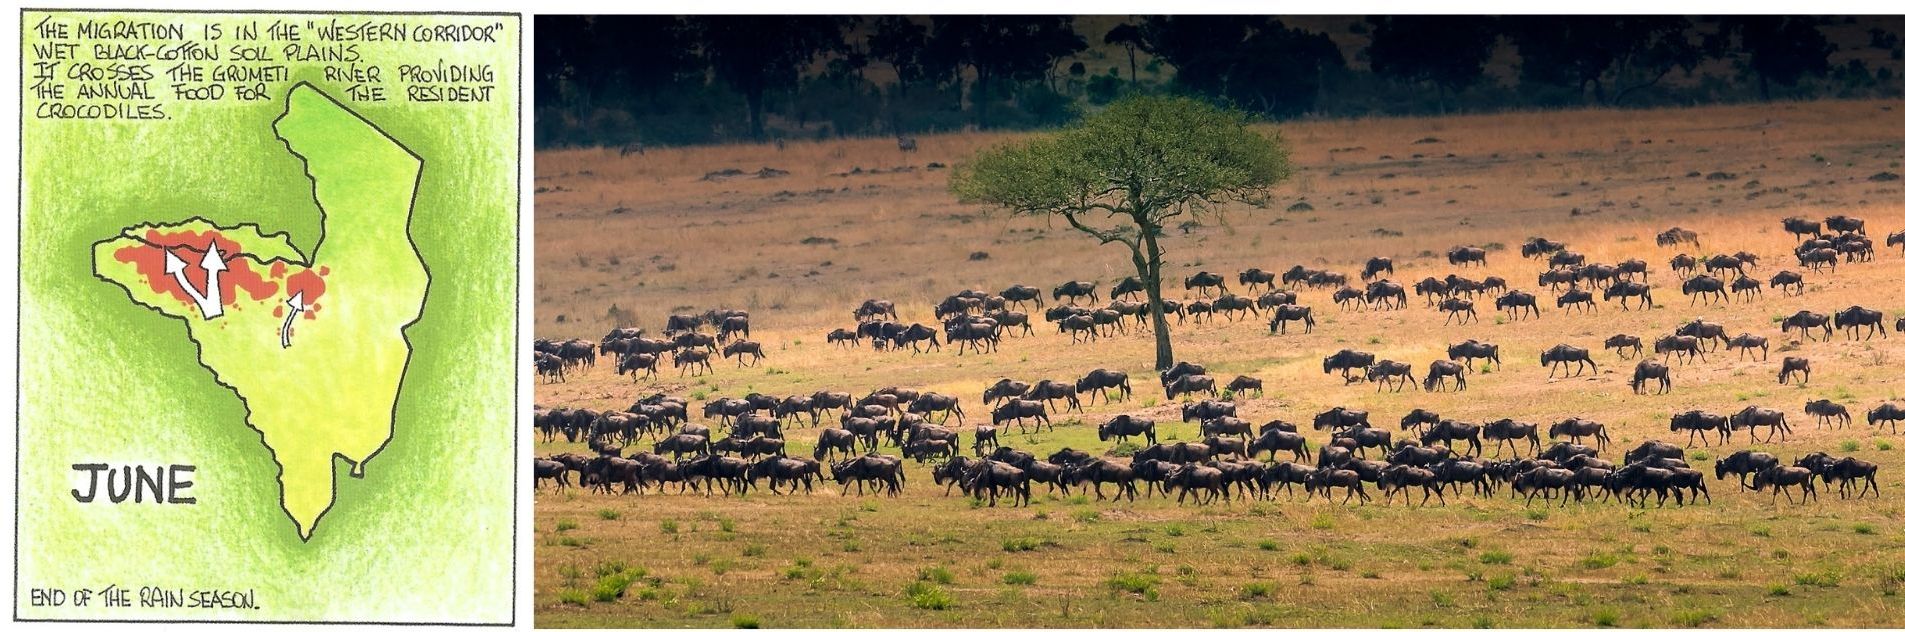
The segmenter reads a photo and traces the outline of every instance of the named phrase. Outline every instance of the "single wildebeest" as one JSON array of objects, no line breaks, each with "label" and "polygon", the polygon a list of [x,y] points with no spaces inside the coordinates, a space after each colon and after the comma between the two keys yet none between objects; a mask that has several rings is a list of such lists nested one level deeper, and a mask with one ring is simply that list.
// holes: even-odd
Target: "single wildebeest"
[{"label": "single wildebeest", "polygon": [[674,365],[679,368],[682,375],[686,375],[691,366],[695,371],[694,375],[700,376],[704,370],[708,373],[712,374],[712,367],[709,360],[710,356],[708,352],[697,349],[683,349],[676,352],[673,358]]},{"label": "single wildebeest", "polygon": [[1344,274],[1320,270],[1316,270],[1308,273],[1304,279],[1304,283],[1313,288],[1336,286],[1343,286],[1347,284],[1347,278]]},{"label": "single wildebeest", "polygon": [[1307,462],[1312,461],[1312,456],[1307,444],[1307,440],[1301,435],[1295,432],[1276,430],[1270,430],[1261,434],[1250,444],[1248,457],[1253,458],[1260,452],[1268,452],[1270,460],[1275,461],[1276,451],[1290,451],[1297,460]]},{"label": "single wildebeest", "polygon": [[1260,286],[1274,286],[1275,275],[1257,268],[1251,268],[1238,273],[1238,282],[1248,291],[1255,292]]},{"label": "single wildebeest", "polygon": [[1822,233],[1822,226],[1820,222],[1797,217],[1787,217],[1781,220],[1784,231],[1795,235],[1796,242],[1805,236],[1819,237]]},{"label": "single wildebeest", "polygon": [[1841,215],[1835,215],[1826,217],[1823,225],[1826,229],[1843,233],[1865,233],[1865,221],[1859,218]]},{"label": "single wildebeest", "polygon": [[[757,366],[764,357],[761,345],[758,341],[741,340],[729,344],[722,349],[723,358],[736,358],[738,366]],[[747,362],[751,357],[753,362]]]},{"label": "single wildebeest", "polygon": [[1611,301],[1616,298],[1620,299],[1623,310],[1629,309],[1627,299],[1631,297],[1637,298],[1640,308],[1652,308],[1654,304],[1651,294],[1651,288],[1645,284],[1629,281],[1620,281],[1610,285],[1604,290],[1602,299]]},{"label": "single wildebeest", "polygon": [[928,415],[935,412],[943,412],[942,422],[948,420],[956,416],[960,425],[964,424],[965,418],[957,398],[953,396],[934,393],[924,393],[908,405],[907,412]]},{"label": "single wildebeest", "polygon": [[1088,298],[1090,303],[1096,304],[1099,300],[1096,290],[1096,283],[1087,281],[1068,281],[1053,290],[1052,294],[1055,300],[1061,298],[1067,298],[1069,302],[1074,303],[1080,298]]},{"label": "single wildebeest", "polygon": [[1582,437],[1593,437],[1596,442],[1596,450],[1605,449],[1607,444],[1610,440],[1604,424],[1576,417],[1570,417],[1550,426],[1548,433],[1551,440],[1556,439],[1562,435],[1567,435],[1569,443],[1579,443]]},{"label": "single wildebeest", "polygon": [[1897,422],[1905,419],[1905,408],[1895,403],[1886,402],[1867,412],[1868,425],[1876,426],[1881,423],[1889,423],[1894,434],[1898,433]]},{"label": "single wildebeest", "polygon": [[1184,279],[1184,287],[1187,292],[1196,288],[1202,296],[1210,296],[1210,288],[1217,288],[1219,294],[1227,294],[1227,288],[1221,275],[1205,271],[1200,271]]},{"label": "single wildebeest", "polygon": [[1486,266],[1487,251],[1483,249],[1471,246],[1453,248],[1447,252],[1447,257],[1449,264],[1460,266],[1477,265]]},{"label": "single wildebeest", "polygon": [[1280,305],[1296,305],[1299,297],[1294,290],[1275,290],[1262,294],[1256,301],[1257,306],[1264,310],[1271,310]]},{"label": "single wildebeest", "polygon": [[1750,333],[1743,333],[1727,341],[1727,350],[1739,349],[1741,358],[1749,357],[1751,349],[1758,348],[1761,352],[1761,361],[1766,361],[1769,348],[1768,338]]},{"label": "single wildebeest", "polygon": [[1715,475],[1718,480],[1724,480],[1728,474],[1732,474],[1738,476],[1741,492],[1747,489],[1749,474],[1763,470],[1778,467],[1779,462],[1777,457],[1768,453],[1746,450],[1733,453],[1715,463]]},{"label": "single wildebeest", "polygon": [[1662,394],[1671,390],[1670,368],[1665,364],[1651,358],[1643,360],[1636,365],[1630,386],[1635,394],[1643,394],[1646,381],[1651,380],[1658,380],[1659,384],[1655,394]]},{"label": "single wildebeest", "polygon": [[1445,280],[1437,277],[1426,277],[1412,286],[1417,296],[1423,296],[1432,301],[1439,297],[1447,298],[1450,294],[1451,289]]},{"label": "single wildebeest", "polygon": [[1235,396],[1239,396],[1245,391],[1254,391],[1259,396],[1263,396],[1263,384],[1261,379],[1252,376],[1244,375],[1239,375],[1226,385],[1225,389],[1229,391]]},{"label": "single wildebeest", "polygon": [[1782,366],[1778,378],[1780,384],[1786,384],[1791,376],[1795,374],[1803,374],[1804,378],[1801,383],[1809,383],[1811,370],[1809,359],[1789,356],[1783,359]]},{"label": "single wildebeest", "polygon": [[1557,307],[1564,309],[1564,313],[1573,310],[1577,305],[1584,312],[1596,311],[1597,306],[1592,293],[1581,289],[1570,289],[1556,298]]},{"label": "single wildebeest", "polygon": [[[1849,486],[1858,486],[1860,490],[1858,497],[1862,499],[1869,490],[1876,498],[1880,493],[1876,481],[1877,464],[1851,457],[1844,457],[1830,460],[1823,471],[1823,479],[1827,484],[1838,483],[1842,498],[1851,499]],[[1858,481],[1864,481],[1861,486]]]},{"label": "single wildebeest", "polygon": [[1427,390],[1441,390],[1446,386],[1445,379],[1452,376],[1455,381],[1455,391],[1462,391],[1466,389],[1465,367],[1461,364],[1448,360],[1436,360],[1431,362],[1423,382],[1423,388]]},{"label": "single wildebeest", "polygon": [[538,458],[533,461],[535,476],[534,487],[539,490],[541,481],[545,479],[550,479],[554,481],[558,491],[565,490],[569,487],[568,473],[569,469],[563,462],[547,459]]},{"label": "single wildebeest", "polygon": [[745,338],[751,335],[751,331],[748,316],[730,316],[719,323],[719,328],[717,334],[717,342],[725,342],[734,337]]},{"label": "single wildebeest", "polygon": [[1387,279],[1383,279],[1369,284],[1366,288],[1364,297],[1366,302],[1387,309],[1401,309],[1407,307],[1407,290],[1401,285]]},{"label": "single wildebeest", "polygon": [[1343,407],[1337,406],[1316,415],[1313,419],[1313,426],[1315,430],[1329,430],[1333,431],[1338,429],[1359,426],[1368,426],[1368,412],[1363,410],[1350,410]]},{"label": "single wildebeest", "polygon": [[1742,267],[1744,263],[1741,259],[1735,256],[1726,254],[1718,254],[1708,258],[1704,265],[1707,272],[1723,277],[1727,275],[1724,271],[1730,271],[1733,276],[1737,277],[1744,274]]},{"label": "single wildebeest", "polygon": [[1037,309],[1043,309],[1042,297],[1040,288],[1015,284],[999,292],[999,296],[1017,306],[1021,306],[1024,301],[1033,301]]},{"label": "single wildebeest", "polygon": [[1054,412],[1059,411],[1057,401],[1063,400],[1067,410],[1082,410],[1082,406],[1076,395],[1077,390],[1074,384],[1059,382],[1051,380],[1042,380],[1025,393],[1023,399],[1040,402],[1051,407]]},{"label": "single wildebeest", "polygon": [[1201,392],[1208,393],[1214,397],[1217,393],[1216,384],[1213,377],[1206,375],[1184,375],[1165,387],[1166,399],[1174,399],[1178,396]]},{"label": "single wildebeest", "polygon": [[1438,309],[1449,314],[1445,319],[1445,326],[1452,320],[1459,322],[1473,322],[1476,318],[1476,313],[1472,301],[1460,298],[1448,298],[1441,301],[1438,305]]},{"label": "single wildebeest", "polygon": [[1126,276],[1117,284],[1116,284],[1110,294],[1110,298],[1117,299],[1127,297],[1134,297],[1145,290],[1142,282],[1137,278],[1133,276]]},{"label": "single wildebeest", "polygon": [[1753,298],[1758,297],[1761,293],[1761,281],[1744,275],[1740,275],[1733,280],[1728,288],[1734,293],[1743,297],[1743,300],[1750,302]]},{"label": "single wildebeest", "polygon": [[1440,481],[1434,471],[1425,468],[1407,465],[1393,465],[1383,469],[1379,475],[1378,488],[1385,492],[1386,502],[1391,502],[1398,491],[1402,492],[1406,507],[1410,502],[1408,487],[1418,487],[1423,489],[1423,497],[1422,506],[1426,506],[1427,501],[1431,493],[1446,506]]},{"label": "single wildebeest", "polygon": [[1098,435],[1101,441],[1109,441],[1114,438],[1121,442],[1130,437],[1143,436],[1150,446],[1157,443],[1155,428],[1155,421],[1149,418],[1136,417],[1126,414],[1120,414],[1103,423],[1098,426]]},{"label": "single wildebeest", "polygon": [[983,391],[982,403],[989,406],[993,401],[1025,395],[1032,385],[1025,382],[1007,378],[1003,378]]},{"label": "single wildebeest", "polygon": [[1248,422],[1235,417],[1222,417],[1217,419],[1203,420],[1200,424],[1200,432],[1204,437],[1217,436],[1226,436],[1235,435],[1250,438],[1254,437],[1255,433]]},{"label": "single wildebeest", "polygon": [[1684,281],[1682,287],[1683,295],[1691,296],[1689,306],[1697,300],[1704,298],[1710,304],[1712,294],[1717,294],[1730,303],[1730,298],[1726,292],[1724,282],[1717,278],[1703,274]]},{"label": "single wildebeest", "polygon": [[1796,272],[1782,270],[1771,277],[1769,281],[1770,287],[1781,290],[1784,295],[1804,294],[1804,286],[1803,275]]},{"label": "single wildebeest", "polygon": [[1691,410],[1674,415],[1670,421],[1670,432],[1688,431],[1689,435],[1688,441],[1690,446],[1696,433],[1704,445],[1711,445],[1706,436],[1706,431],[1717,431],[1723,445],[1730,440],[1731,428],[1725,416],[1698,410]]},{"label": "single wildebeest", "polygon": [[1657,245],[1662,247],[1684,243],[1689,243],[1699,248],[1698,234],[1694,231],[1675,226],[1657,235],[1656,240]]},{"label": "single wildebeest", "polygon": [[[1542,367],[1552,365],[1549,378],[1552,379],[1556,370],[1561,368],[1563,364],[1573,364],[1575,370],[1564,375],[1564,377],[1573,377],[1587,371],[1598,373],[1598,367],[1590,357],[1587,349],[1572,346],[1565,344],[1560,344],[1542,352],[1540,359]],[[1585,368],[1580,366],[1586,364]]]},{"label": "single wildebeest", "polygon": [[1219,419],[1225,417],[1235,416],[1236,410],[1236,404],[1231,402],[1222,402],[1214,400],[1207,399],[1194,403],[1181,405],[1182,421]]},{"label": "single wildebeest", "polygon": [[1413,376],[1411,364],[1390,360],[1382,360],[1370,366],[1367,372],[1369,379],[1377,384],[1378,390],[1395,380],[1394,392],[1399,392],[1404,384],[1408,384],[1420,390],[1420,385]]},{"label": "single wildebeest", "polygon": [[[1010,423],[1016,421],[1022,433],[1035,432],[1042,426],[1050,428],[1051,422],[1043,403],[1014,398],[1004,401],[1000,407],[992,411],[992,423],[998,427],[1005,427]],[[1024,418],[1032,418],[1036,420],[1031,431],[1026,430],[1024,423]]]},{"label": "single wildebeest", "polygon": [[[1807,498],[1816,499],[1817,495],[1813,481],[1814,473],[1806,468],[1789,466],[1774,466],[1755,472],[1750,485],[1753,490],[1762,491],[1771,486],[1775,504],[1779,495],[1783,493],[1791,504],[1803,503]],[[1798,486],[1803,490],[1799,502],[1794,502],[1789,487]]]},{"label": "single wildebeest", "polygon": [[1085,340],[1089,341],[1099,337],[1096,323],[1090,315],[1071,315],[1060,321],[1058,329],[1060,333],[1072,333],[1072,344],[1080,342],[1081,333],[1085,335]]},{"label": "single wildebeest", "polygon": [[1744,427],[1749,430],[1749,443],[1759,442],[1756,433],[1758,427],[1769,427],[1768,443],[1772,440],[1773,434],[1777,433],[1783,443],[1791,431],[1785,420],[1784,412],[1755,405],[1751,405],[1734,414],[1729,421],[1734,430]]},{"label": "single wildebeest", "polygon": [[1830,266],[1835,272],[1838,261],[1839,250],[1832,248],[1818,248],[1801,253],[1796,257],[1800,262],[1810,269],[1817,271]]},{"label": "single wildebeest", "polygon": [[1833,328],[1828,317],[1824,314],[1815,313],[1808,310],[1802,310],[1782,320],[1781,331],[1785,333],[1797,328],[1807,340],[1816,340],[1809,331],[1814,328],[1823,328],[1826,341],[1831,341]]},{"label": "single wildebeest", "polygon": [[1471,338],[1460,343],[1450,345],[1447,349],[1447,354],[1450,360],[1461,360],[1465,367],[1472,368],[1472,361],[1479,358],[1487,361],[1487,365],[1500,366],[1499,346],[1491,343],[1481,343]]},{"label": "single wildebeest", "polygon": [[1341,309],[1347,309],[1353,301],[1358,307],[1366,306],[1367,302],[1364,297],[1364,292],[1360,289],[1344,287],[1338,290],[1332,295],[1332,299]]},{"label": "single wildebeest", "polygon": [[1525,318],[1530,310],[1536,319],[1540,316],[1537,298],[1533,295],[1520,290],[1512,290],[1496,299],[1496,307],[1498,311],[1507,311],[1512,321],[1517,318],[1517,314]]},{"label": "single wildebeest", "polygon": [[1654,344],[1654,353],[1670,356],[1678,356],[1683,364],[1697,355],[1701,360],[1705,361],[1705,351],[1699,339],[1689,335],[1667,335],[1656,340]]},{"label": "single wildebeest", "polygon": [[1710,323],[1701,318],[1697,318],[1676,329],[1675,335],[1693,336],[1700,340],[1709,349],[1716,348],[1727,339],[1724,326],[1718,323]]},{"label": "single wildebeest", "polygon": [[1326,468],[1313,471],[1304,482],[1309,495],[1306,499],[1314,496],[1318,490],[1322,490],[1326,500],[1331,499],[1331,488],[1340,487],[1347,489],[1343,504],[1346,504],[1352,496],[1359,498],[1359,504],[1366,504],[1370,499],[1364,490],[1362,477],[1357,471],[1343,469]]},{"label": "single wildebeest", "polygon": [[892,319],[897,319],[896,310],[893,303],[887,300],[867,299],[853,312],[856,320],[866,321],[877,318]]},{"label": "single wildebeest", "polygon": [[631,353],[623,356],[617,366],[617,375],[627,372],[631,374],[631,379],[637,381],[645,373],[652,378],[656,376],[659,359],[657,355],[650,353]]},{"label": "single wildebeest", "polygon": [[706,436],[683,433],[665,438],[655,443],[651,449],[656,454],[668,453],[673,455],[678,462],[684,454],[700,454],[705,456],[710,454],[710,442]]},{"label": "single wildebeest", "polygon": [[1302,321],[1305,326],[1305,333],[1310,333],[1313,329],[1315,323],[1310,307],[1285,304],[1276,306],[1276,310],[1271,316],[1270,329],[1273,334],[1280,333],[1284,328],[1285,321]]},{"label": "single wildebeest", "polygon": [[1433,426],[1441,421],[1440,415],[1434,412],[1419,408],[1415,408],[1400,419],[1400,429],[1407,431],[1413,429],[1419,438],[1425,428]]},{"label": "single wildebeest", "polygon": [[1368,378],[1368,369],[1375,361],[1374,353],[1360,352],[1344,348],[1323,359],[1323,372],[1327,374],[1340,370],[1347,384],[1350,380],[1349,371],[1354,368],[1363,368],[1364,378]]},{"label": "single wildebeest", "polygon": [[[1883,314],[1876,310],[1868,309],[1858,305],[1854,305],[1836,313],[1834,319],[1834,328],[1848,330],[1848,336],[1853,340],[1868,340],[1875,331],[1881,338],[1886,336],[1883,326]],[[1866,331],[1863,338],[1858,337],[1860,330],[1869,327],[1871,331]]]},{"label": "single wildebeest", "polygon": [[1454,448],[1457,441],[1465,441],[1469,447],[1463,454],[1472,455],[1480,454],[1481,448],[1481,442],[1480,435],[1483,427],[1474,424],[1446,420],[1438,422],[1422,435],[1423,444],[1432,445],[1438,443],[1442,443]]},{"label": "single wildebeest", "polygon": [[1630,358],[1630,349],[1633,356],[1638,356],[1643,352],[1642,339],[1637,336],[1626,334],[1618,334],[1608,338],[1604,343],[1604,349],[1615,349],[1620,359],[1625,360]]},{"label": "single wildebeest", "polygon": [[1843,405],[1832,402],[1826,399],[1807,401],[1803,411],[1815,417],[1816,427],[1820,428],[1835,423],[1842,428],[1850,424],[1851,418],[1847,408]]},{"label": "single wildebeest", "polygon": [[1360,278],[1364,281],[1368,281],[1376,279],[1380,273],[1394,273],[1393,261],[1388,257],[1372,257],[1366,261]]},{"label": "single wildebeest", "polygon": [[1586,256],[1580,253],[1563,250],[1555,253],[1548,259],[1548,268],[1558,268],[1579,266],[1584,264],[1586,260]]},{"label": "single wildebeest", "polygon": [[844,328],[836,328],[827,334],[826,339],[829,344],[838,344],[843,347],[850,345],[857,347],[859,338],[856,332],[850,331]]},{"label": "single wildebeest", "polygon": [[1104,393],[1107,403],[1111,402],[1108,391],[1115,388],[1123,399],[1129,399],[1132,393],[1127,373],[1102,368],[1095,369],[1076,381],[1075,386],[1077,392],[1090,392],[1092,396],[1091,403],[1095,404],[1100,394]]}]

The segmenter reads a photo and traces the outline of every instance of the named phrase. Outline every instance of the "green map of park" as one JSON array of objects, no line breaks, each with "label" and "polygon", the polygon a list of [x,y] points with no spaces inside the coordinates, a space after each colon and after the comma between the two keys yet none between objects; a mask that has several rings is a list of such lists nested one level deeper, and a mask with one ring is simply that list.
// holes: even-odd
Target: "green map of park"
[{"label": "green map of park", "polygon": [[505,13],[98,10],[21,10],[18,367],[13,618],[38,622],[284,623],[508,626],[516,620],[519,509],[529,496],[517,483],[521,371],[523,69],[522,16]]},{"label": "green map of park", "polygon": [[364,476],[367,463],[391,437],[395,404],[410,350],[401,330],[419,316],[428,279],[422,260],[409,241],[407,227],[422,160],[361,118],[308,84],[290,90],[284,116],[275,123],[275,133],[305,165],[322,219],[322,239],[309,256],[299,253],[283,234],[267,235],[256,225],[217,226],[203,220],[131,227],[94,247],[95,272],[103,279],[125,288],[132,300],[183,321],[200,350],[199,361],[246,402],[249,419],[281,468],[282,505],[306,540],[334,501],[331,459],[341,457],[352,464],[352,476]]}]

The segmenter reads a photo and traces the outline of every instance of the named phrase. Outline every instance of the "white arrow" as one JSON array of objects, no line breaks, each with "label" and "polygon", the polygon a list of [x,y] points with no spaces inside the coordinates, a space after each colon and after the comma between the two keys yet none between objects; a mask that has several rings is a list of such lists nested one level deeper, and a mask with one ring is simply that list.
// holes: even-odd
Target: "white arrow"
[{"label": "white arrow", "polygon": [[171,275],[181,287],[197,305],[206,320],[222,314],[222,304],[211,301],[193,285],[189,281],[183,272],[186,266],[184,261],[174,254],[170,249],[165,249],[165,272]]},{"label": "white arrow", "polygon": [[281,344],[283,348],[288,348],[291,344],[290,333],[293,322],[305,308],[302,297],[302,291],[293,294],[287,299],[286,304],[290,309],[288,314],[281,328]]},{"label": "white arrow", "polygon": [[206,318],[218,316],[222,311],[222,302],[221,289],[218,279],[219,272],[227,269],[221,254],[217,248],[215,239],[208,246],[206,252],[200,262],[200,267],[206,272],[207,284],[205,291],[206,300],[212,307]]}]

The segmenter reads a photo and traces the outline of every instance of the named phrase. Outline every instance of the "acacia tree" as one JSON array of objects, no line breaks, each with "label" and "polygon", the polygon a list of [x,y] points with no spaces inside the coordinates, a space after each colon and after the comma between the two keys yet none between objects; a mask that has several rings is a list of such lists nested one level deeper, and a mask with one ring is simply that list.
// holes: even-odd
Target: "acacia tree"
[{"label": "acacia tree", "polygon": [[1251,130],[1244,114],[1183,97],[1138,96],[1120,100],[1068,129],[1028,140],[1008,143],[980,151],[970,160],[955,166],[950,181],[951,191],[962,201],[994,206],[1016,216],[1063,217],[1072,227],[1099,240],[1102,245],[1121,244],[1129,248],[1135,271],[1145,290],[1156,341],[1156,367],[1162,371],[1174,362],[1162,295],[1161,282],[1164,251],[1158,241],[1167,222],[1182,216],[1198,217],[1222,213],[1231,201],[1261,207],[1272,187],[1292,175],[1288,152],[1279,135]]}]

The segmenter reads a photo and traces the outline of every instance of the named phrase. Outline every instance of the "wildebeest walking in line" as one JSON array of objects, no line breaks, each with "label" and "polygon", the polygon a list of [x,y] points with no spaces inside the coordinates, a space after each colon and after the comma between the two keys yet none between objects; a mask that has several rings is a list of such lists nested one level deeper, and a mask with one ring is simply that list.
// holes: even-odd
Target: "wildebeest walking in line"
[{"label": "wildebeest walking in line", "polygon": [[1897,422],[1905,419],[1905,408],[1895,403],[1886,402],[1867,412],[1868,425],[1875,426],[1883,423],[1889,424],[1894,435],[1898,432]]},{"label": "wildebeest walking in line", "polygon": [[765,358],[761,343],[755,341],[741,340],[729,344],[722,349],[723,358],[735,358],[738,366],[756,366]]},{"label": "wildebeest walking in line", "polygon": [[1655,305],[1651,295],[1651,288],[1645,284],[1629,281],[1622,281],[1611,284],[1603,293],[1603,300],[1610,301],[1618,297],[1624,311],[1629,309],[1628,298],[1637,298],[1640,308],[1651,308]]},{"label": "wildebeest walking in line", "polygon": [[1569,443],[1579,443],[1582,437],[1592,437],[1596,442],[1596,450],[1605,450],[1610,440],[1604,424],[1577,417],[1570,417],[1550,426],[1548,434],[1551,441],[1567,434]]},{"label": "wildebeest walking in line", "polygon": [[1438,309],[1449,314],[1445,319],[1445,325],[1449,324],[1452,319],[1458,322],[1475,322],[1476,314],[1472,301],[1466,299],[1450,297],[1442,300],[1438,305]]},{"label": "wildebeest walking in line", "polygon": [[1253,376],[1239,375],[1226,385],[1226,389],[1235,397],[1241,397],[1245,391],[1254,391],[1260,398],[1264,393],[1262,380]]},{"label": "wildebeest walking in line", "polygon": [[1748,333],[1742,333],[1735,337],[1727,340],[1727,350],[1739,349],[1741,358],[1750,357],[1751,350],[1756,348],[1761,351],[1760,361],[1766,361],[1769,350],[1769,343],[1766,337]]},{"label": "wildebeest walking in line", "polygon": [[1218,274],[1205,271],[1199,271],[1184,279],[1184,287],[1187,292],[1193,289],[1197,289],[1200,295],[1208,297],[1212,288],[1216,289],[1220,295],[1228,293],[1223,277]]},{"label": "wildebeest walking in line", "polygon": [[1365,282],[1376,279],[1380,274],[1387,273],[1394,274],[1393,261],[1388,257],[1370,257],[1366,262],[1360,277]]},{"label": "wildebeest walking in line", "polygon": [[1132,393],[1128,376],[1125,372],[1099,368],[1091,371],[1074,384],[1079,393],[1090,392],[1092,396],[1091,403],[1095,404],[1101,393],[1105,395],[1108,404],[1111,400],[1108,391],[1114,389],[1121,395],[1121,399],[1129,399]]},{"label": "wildebeest walking in line", "polygon": [[1851,419],[1848,409],[1842,404],[1838,404],[1826,399],[1806,401],[1803,411],[1814,417],[1816,421],[1816,428],[1822,429],[1827,426],[1836,424],[1836,427],[1843,428],[1849,426]]},{"label": "wildebeest walking in line", "polygon": [[1498,311],[1506,311],[1512,320],[1517,318],[1517,314],[1525,318],[1530,311],[1534,318],[1539,318],[1540,314],[1537,298],[1533,295],[1520,290],[1513,290],[1496,299],[1496,307]]},{"label": "wildebeest walking in line", "polygon": [[1671,390],[1671,382],[1668,366],[1656,360],[1646,359],[1636,365],[1630,386],[1635,394],[1643,394],[1646,380],[1658,380],[1659,384],[1655,394],[1663,394]]},{"label": "wildebeest walking in line", "polygon": [[1734,430],[1744,427],[1749,430],[1749,443],[1758,442],[1756,430],[1760,427],[1769,427],[1768,443],[1772,440],[1773,435],[1777,434],[1783,443],[1791,431],[1785,420],[1784,412],[1755,405],[1751,405],[1734,414],[1729,421]]},{"label": "wildebeest walking in line", "polygon": [[1446,380],[1451,377],[1455,380],[1455,391],[1462,391],[1466,390],[1465,366],[1461,364],[1450,360],[1434,360],[1430,365],[1427,373],[1423,381],[1423,389],[1433,391],[1442,390],[1446,385]]},{"label": "wildebeest walking in line", "polygon": [[1789,356],[1783,359],[1781,370],[1778,377],[1779,384],[1785,385],[1794,374],[1803,374],[1804,379],[1801,383],[1809,383],[1811,370],[1809,359]]},{"label": "wildebeest walking in line", "polygon": [[1450,345],[1446,351],[1450,360],[1461,360],[1465,368],[1472,368],[1472,361],[1477,358],[1486,360],[1486,366],[1500,367],[1500,357],[1499,346],[1491,343],[1482,343],[1472,339],[1468,339],[1462,342]]},{"label": "wildebeest walking in line", "polygon": [[1090,303],[1094,304],[1099,301],[1095,282],[1083,281],[1068,281],[1053,290],[1052,295],[1055,299],[1064,298],[1075,305],[1078,298],[1088,298]]},{"label": "wildebeest walking in line", "polygon": [[1451,248],[1447,254],[1448,263],[1461,267],[1475,265],[1486,267],[1487,251],[1481,248],[1470,246]]},{"label": "wildebeest walking in line", "polygon": [[1611,349],[1616,350],[1618,358],[1625,360],[1635,357],[1643,353],[1643,341],[1640,337],[1629,334],[1617,334],[1606,339],[1604,343],[1604,349]]},{"label": "wildebeest walking in line", "polygon": [[1664,247],[1686,243],[1690,243],[1696,248],[1700,247],[1698,234],[1694,231],[1675,226],[1657,235],[1656,240],[1657,246]]},{"label": "wildebeest walking in line", "polygon": [[1394,392],[1399,392],[1405,383],[1420,390],[1421,387],[1412,374],[1412,368],[1410,364],[1398,362],[1391,360],[1381,360],[1370,366],[1366,372],[1369,379],[1377,384],[1378,390],[1387,385],[1393,380],[1395,383]]},{"label": "wildebeest walking in line", "polygon": [[1505,443],[1518,459],[1519,453],[1515,442],[1524,439],[1529,443],[1532,454],[1540,450],[1540,439],[1536,424],[1520,422],[1506,418],[1486,423],[1482,427],[1482,438],[1496,442],[1496,457],[1500,456],[1500,451]]},{"label": "wildebeest walking in line", "polygon": [[1691,445],[1696,433],[1704,445],[1711,445],[1706,435],[1707,431],[1716,431],[1720,436],[1720,443],[1725,444],[1730,440],[1731,428],[1725,416],[1696,409],[1676,414],[1670,420],[1670,432],[1688,431],[1688,445]]},{"label": "wildebeest walking in line", "polygon": [[1276,306],[1276,311],[1272,313],[1269,326],[1271,334],[1280,334],[1286,327],[1285,323],[1290,322],[1301,321],[1305,326],[1304,333],[1312,333],[1315,323],[1310,307],[1285,304]]},{"label": "wildebeest walking in line", "polygon": [[1699,338],[1688,335],[1666,335],[1656,340],[1654,344],[1654,352],[1669,357],[1678,357],[1683,365],[1697,356],[1704,362],[1705,358],[1705,350]]},{"label": "wildebeest walking in line", "polygon": [[1551,366],[1551,371],[1548,377],[1552,379],[1556,370],[1561,369],[1563,364],[1572,364],[1574,370],[1563,377],[1573,377],[1589,372],[1598,373],[1598,367],[1590,357],[1587,349],[1565,344],[1559,344],[1541,353],[1540,360],[1542,366]]},{"label": "wildebeest walking in line", "polygon": [[1834,329],[1826,314],[1815,313],[1808,310],[1801,310],[1782,320],[1781,327],[1782,333],[1787,333],[1794,329],[1799,329],[1806,340],[1816,340],[1810,332],[1814,328],[1820,328],[1824,330],[1825,340],[1830,341]]},{"label": "wildebeest walking in line", "polygon": [[1350,369],[1363,369],[1363,378],[1367,379],[1369,375],[1368,369],[1375,361],[1375,354],[1366,352],[1361,352],[1348,349],[1342,349],[1323,359],[1323,372],[1327,374],[1340,371],[1347,384],[1351,382]]},{"label": "wildebeest walking in line", "polygon": [[[1853,340],[1869,340],[1875,331],[1882,338],[1886,336],[1883,326],[1883,314],[1876,310],[1867,309],[1857,304],[1835,313],[1833,326],[1838,329],[1847,330],[1848,337]],[[1864,339],[1858,336],[1864,329]]]},{"label": "wildebeest walking in line", "polygon": [[1716,294],[1730,302],[1730,298],[1726,292],[1724,282],[1717,278],[1703,274],[1687,280],[1683,282],[1682,287],[1683,295],[1690,296],[1690,307],[1697,300],[1706,299],[1707,303],[1711,304],[1712,295]]}]

